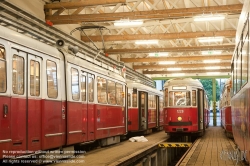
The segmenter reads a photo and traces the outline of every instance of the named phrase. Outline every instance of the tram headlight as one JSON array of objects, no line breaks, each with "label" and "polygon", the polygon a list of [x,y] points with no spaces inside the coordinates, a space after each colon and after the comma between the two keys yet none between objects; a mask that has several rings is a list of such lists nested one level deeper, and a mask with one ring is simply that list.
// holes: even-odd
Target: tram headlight
[{"label": "tram headlight", "polygon": [[182,117],[179,116],[177,119],[178,121],[182,121]]}]

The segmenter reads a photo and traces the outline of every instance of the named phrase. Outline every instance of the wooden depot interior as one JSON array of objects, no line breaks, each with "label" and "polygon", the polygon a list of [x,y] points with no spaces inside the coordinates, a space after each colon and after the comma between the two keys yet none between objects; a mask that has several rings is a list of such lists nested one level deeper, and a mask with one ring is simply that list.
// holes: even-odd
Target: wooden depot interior
[{"label": "wooden depot interior", "polygon": [[[93,0],[89,1],[85,0],[42,0],[47,2],[44,7],[46,22],[54,25],[77,24],[81,27],[81,40],[103,51],[107,55],[118,61],[122,61],[129,67],[154,79],[166,78],[178,76],[219,77],[230,77],[231,69],[231,60],[235,45],[235,36],[240,13],[241,13],[243,0]],[[200,17],[209,17],[212,16],[220,16],[224,19],[216,20],[196,21],[195,18]],[[158,44],[136,44],[136,41],[144,41],[146,40],[153,40]],[[128,26],[128,22],[139,22],[140,20],[142,24]],[[208,39],[206,38],[219,39],[216,41],[200,41],[200,39]],[[125,22],[127,26],[114,26],[118,22]],[[171,64],[161,64],[166,61]]]}]

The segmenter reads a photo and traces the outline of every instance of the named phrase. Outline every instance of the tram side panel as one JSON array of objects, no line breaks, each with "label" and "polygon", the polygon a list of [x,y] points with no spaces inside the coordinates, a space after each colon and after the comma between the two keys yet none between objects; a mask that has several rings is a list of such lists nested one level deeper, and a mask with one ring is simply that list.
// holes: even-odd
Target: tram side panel
[{"label": "tram side panel", "polygon": [[250,113],[249,109],[250,107],[249,103],[250,99],[250,70],[250,65],[249,61],[250,57],[250,45],[249,41],[250,31],[250,1],[244,1],[242,11],[240,16],[236,33],[236,45],[233,56],[231,65],[232,71],[232,85],[233,83],[232,90],[231,106],[232,120],[232,126],[233,135],[235,142],[238,146],[240,150],[245,152],[246,156],[246,161],[250,162]]}]

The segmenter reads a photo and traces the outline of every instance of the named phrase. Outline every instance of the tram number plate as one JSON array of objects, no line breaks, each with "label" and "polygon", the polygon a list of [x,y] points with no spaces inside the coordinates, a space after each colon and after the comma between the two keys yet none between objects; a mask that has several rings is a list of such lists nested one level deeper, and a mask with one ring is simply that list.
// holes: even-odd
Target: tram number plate
[{"label": "tram number plate", "polygon": [[184,113],[184,110],[177,110],[177,113]]}]

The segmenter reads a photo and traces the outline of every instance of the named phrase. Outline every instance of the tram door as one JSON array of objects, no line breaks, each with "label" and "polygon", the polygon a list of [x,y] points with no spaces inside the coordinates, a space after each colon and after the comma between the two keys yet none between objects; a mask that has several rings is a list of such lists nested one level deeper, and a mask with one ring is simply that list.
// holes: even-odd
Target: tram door
[{"label": "tram door", "polygon": [[12,78],[11,103],[10,109],[11,115],[11,124],[12,146],[12,150],[26,150],[35,151],[41,149],[41,95],[41,74],[42,58],[37,56],[31,55],[19,50],[12,49],[11,74]]},{"label": "tram door", "polygon": [[11,116],[11,124],[12,128],[11,129],[12,149],[15,150],[26,150],[26,128],[25,128],[27,119],[26,115],[27,103],[27,92],[25,92],[26,86],[26,80],[25,71],[27,71],[26,67],[25,62],[27,56],[26,53],[19,51],[15,49],[12,49],[12,58],[11,65],[12,63],[11,72],[12,77],[11,102],[10,110]]},{"label": "tram door", "polygon": [[28,146],[27,146],[29,150],[36,151],[41,149],[41,122],[42,108],[41,103],[42,99],[41,82],[41,76],[42,58],[37,56],[34,56],[29,54],[28,57],[28,63],[27,61],[28,67],[28,89],[27,87],[28,93],[28,117],[27,124],[28,128],[27,132],[28,142]]},{"label": "tram door", "polygon": [[203,132],[204,129],[205,131],[204,124],[204,90],[200,89],[198,89],[198,130],[202,132]]},{"label": "tram door", "polygon": [[94,96],[94,90],[95,76],[92,74],[88,73],[87,79],[88,77],[87,84],[87,116],[87,134],[87,139],[88,141],[95,140],[95,113]]},{"label": "tram door", "polygon": [[148,94],[144,92],[140,91],[139,92],[139,129],[142,130],[146,130],[147,128],[148,112]]}]

